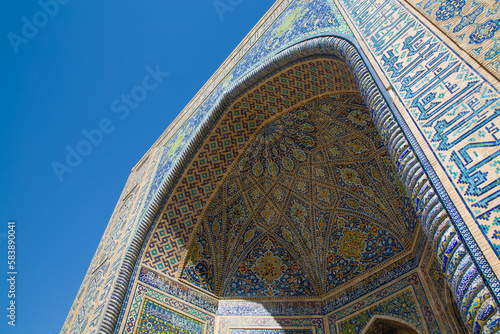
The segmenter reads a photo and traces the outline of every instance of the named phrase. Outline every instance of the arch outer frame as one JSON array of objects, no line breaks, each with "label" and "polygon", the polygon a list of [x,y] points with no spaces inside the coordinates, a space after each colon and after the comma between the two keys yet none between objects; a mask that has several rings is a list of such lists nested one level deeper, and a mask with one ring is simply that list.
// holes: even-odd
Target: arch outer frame
[{"label": "arch outer frame", "polygon": [[375,321],[380,319],[383,320],[388,320],[397,322],[407,326],[414,330],[417,334],[422,334],[421,331],[412,324],[409,322],[402,319],[397,318],[393,316],[379,315],[374,315],[367,324],[363,330],[360,334],[365,334]]},{"label": "arch outer frame", "polygon": [[[150,234],[161,214],[161,210],[178,180],[192,159],[197,148],[209,134],[225,111],[234,101],[268,76],[290,63],[313,56],[335,56],[344,61],[349,67],[372,118],[396,168],[398,176],[412,202],[423,229],[432,243],[434,252],[445,276],[452,289],[454,299],[464,316],[472,319],[471,327],[478,324],[492,324],[496,330],[500,330],[500,322],[492,320],[500,316],[500,283],[463,220],[456,209],[420,147],[358,43],[350,36],[338,33],[328,33],[311,36],[280,51],[249,72],[241,79],[231,84],[211,109],[211,115],[198,129],[193,138],[163,181],[148,208],[144,217],[138,226],[126,253],[99,330],[100,333],[114,333],[119,327],[122,313],[139,266],[141,257]],[[482,288],[478,291],[473,290],[476,280],[483,281]],[[481,296],[480,305],[472,305],[477,296]]]}]

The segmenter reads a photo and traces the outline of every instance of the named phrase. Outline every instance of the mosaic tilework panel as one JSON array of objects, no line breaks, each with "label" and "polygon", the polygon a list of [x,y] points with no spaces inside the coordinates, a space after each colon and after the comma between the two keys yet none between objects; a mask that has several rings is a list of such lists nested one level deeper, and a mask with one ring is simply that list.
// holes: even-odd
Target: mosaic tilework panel
[{"label": "mosaic tilework panel", "polygon": [[189,257],[189,261],[186,266],[182,276],[183,278],[201,288],[212,293],[214,292],[214,277],[213,273],[214,269],[214,263],[212,255],[215,250],[210,247],[209,239],[206,237],[207,233],[198,233],[196,236],[192,244]]},{"label": "mosaic tilework panel", "polygon": [[500,26],[500,2],[492,0],[464,0],[458,1],[448,0],[444,1],[428,0],[406,0],[411,6],[417,10],[449,37],[462,49],[481,64],[498,79],[500,79],[500,33],[498,33]]},{"label": "mosaic tilework panel", "polygon": [[255,330],[263,331],[284,329],[291,330],[293,334],[297,330],[308,330],[307,333],[324,334],[325,332],[325,325],[322,317],[296,318],[274,317],[218,317],[219,330],[219,334],[227,334],[232,333],[232,330],[242,328],[251,328]]},{"label": "mosaic tilework panel", "polygon": [[147,268],[142,267],[139,274],[138,281],[139,281],[157,289],[164,293],[200,308],[212,314],[216,314],[218,310],[218,300],[184,285],[184,284],[154,272]]},{"label": "mosaic tilework panel", "polygon": [[124,253],[128,247],[139,221],[142,204],[152,176],[153,171],[156,165],[158,151],[153,151],[148,158],[144,158],[144,163],[131,174],[101,241],[89,267],[88,271],[63,327],[61,333],[95,333],[99,327],[115,281],[122,265]]},{"label": "mosaic tilework panel", "polygon": [[297,64],[273,76],[252,90],[233,104],[212,131],[200,148],[177,184],[163,209],[158,223],[149,241],[143,260],[144,264],[169,276],[174,276],[178,268],[187,242],[195,225],[211,194],[241,150],[264,121],[283,110],[293,106],[302,101],[330,92],[354,92],[356,87],[344,63],[336,60],[318,60]]},{"label": "mosaic tilework panel", "polygon": [[220,300],[217,315],[220,316],[289,316],[320,315],[324,314],[322,301],[261,301],[257,302],[247,301],[230,301]]},{"label": "mosaic tilework panel", "polygon": [[338,333],[361,333],[368,324],[372,317],[379,315],[389,316],[406,321],[412,324],[422,332],[425,332],[423,321],[419,315],[417,303],[416,303],[410,290],[406,290],[378,304],[359,314],[338,323]]},{"label": "mosaic tilework panel", "polygon": [[447,46],[409,12],[396,1],[373,0],[367,1],[339,0],[361,35],[365,40],[371,53],[379,64],[401,102],[407,110],[409,116],[434,152],[434,156],[440,164],[437,174],[444,173],[456,189],[448,189],[452,197],[456,197],[457,207],[465,207],[468,211],[461,215],[471,214],[477,225],[493,246],[497,256],[500,245],[500,195],[499,180],[500,168],[498,129],[500,110],[500,94],[493,85],[487,82],[468,64],[463,61]]},{"label": "mosaic tilework panel", "polygon": [[[346,307],[343,307],[327,316],[330,333],[348,333],[350,328],[352,333],[360,333],[359,326],[364,327],[374,315],[391,316],[408,321],[418,328],[428,329],[422,332],[437,333],[441,333],[440,329],[418,274],[415,272],[403,278],[393,281],[390,285],[385,287]],[[338,330],[337,325],[345,330]]]},{"label": "mosaic tilework panel", "polygon": [[[418,225],[417,220],[400,184],[396,181],[395,170],[359,95],[337,95],[327,98],[320,98],[282,115],[263,127],[236,162],[234,170],[228,175],[202,218],[202,226],[192,244],[182,278],[201,288],[225,297],[301,296],[318,295],[331,291],[362,273],[366,274],[386,260],[395,260],[403,250],[408,250]],[[216,284],[207,288],[192,272],[198,271],[207,276],[206,281]]]},{"label": "mosaic tilework panel", "polygon": [[338,9],[332,1],[318,0],[312,0],[310,1],[293,1],[289,6],[254,45],[246,55],[242,58],[223,82],[221,86],[226,86],[233,80],[241,77],[266,59],[271,55],[307,37],[321,33],[334,31],[350,35],[353,35]]},{"label": "mosaic tilework panel", "polygon": [[424,234],[420,231],[416,243],[414,250],[412,254],[393,263],[390,267],[382,269],[373,273],[373,274],[366,278],[355,283],[356,284],[329,295],[323,301],[324,314],[328,314],[341,308],[350,303],[362,298],[370,298],[374,296],[364,297],[377,289],[397,280],[417,268],[423,253],[427,239]]},{"label": "mosaic tilework panel", "polygon": [[310,281],[308,273],[303,270],[297,261],[283,245],[268,235],[266,238],[259,241],[247,255],[234,274],[224,296],[236,298],[241,297],[272,296],[312,296],[316,294],[315,290]]},{"label": "mosaic tilework panel", "polygon": [[332,0],[327,1],[321,0],[312,0],[308,1],[293,1],[276,19],[258,39],[227,75],[225,79],[211,92],[206,92],[206,96],[199,96],[205,100],[193,111],[183,110],[182,113],[190,113],[189,119],[168,139],[168,143],[164,147],[163,156],[156,171],[152,186],[145,205],[148,205],[157,191],[159,186],[180,155],[187,146],[196,133],[196,129],[208,118],[214,105],[227,88],[272,55],[306,37],[327,32],[338,32],[352,35],[338,8],[334,5]]},{"label": "mosaic tilework panel", "polygon": [[[121,333],[144,333],[138,331],[144,329],[146,333],[156,332],[153,329],[149,330],[147,322],[152,318],[158,318],[157,327],[166,326],[165,321],[168,316],[172,320],[176,314],[181,316],[176,319],[178,325],[186,324],[190,324],[189,327],[194,331],[201,331],[199,323],[204,323],[202,333],[212,334],[214,331],[215,317],[180,300],[172,298],[162,293],[156,291],[138,282],[133,289],[131,296],[131,306],[126,313],[124,319],[124,323],[122,324]],[[154,306],[152,311],[144,309],[147,305],[148,301]]]},{"label": "mosaic tilework panel", "polygon": [[199,334],[204,334],[204,324],[201,322],[177,312],[152,301],[146,299],[143,304],[136,333],[138,334],[159,333]]}]

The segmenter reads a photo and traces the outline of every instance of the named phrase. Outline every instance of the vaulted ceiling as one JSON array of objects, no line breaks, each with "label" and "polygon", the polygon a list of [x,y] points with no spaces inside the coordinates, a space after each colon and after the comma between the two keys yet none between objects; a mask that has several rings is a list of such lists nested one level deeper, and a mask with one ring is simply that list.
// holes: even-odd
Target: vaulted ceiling
[{"label": "vaulted ceiling", "polygon": [[408,199],[398,181],[391,161],[366,108],[359,94],[336,94],[322,97],[278,115],[262,125],[233,164],[199,220],[198,230],[192,239],[181,279],[202,289],[223,298],[282,297],[301,297],[325,295],[339,287],[390,265],[410,250],[417,230],[417,221]]},{"label": "vaulted ceiling", "polygon": [[396,275],[394,269],[413,257],[418,223],[410,203],[397,179],[393,164],[382,142],[346,63],[334,57],[308,59],[286,65],[265,77],[230,104],[204,136],[201,143],[188,152],[193,156],[167,197],[158,220],[149,238],[141,261],[142,265],[168,277],[179,280],[222,299],[261,298],[281,299],[328,298],[363,281]]}]

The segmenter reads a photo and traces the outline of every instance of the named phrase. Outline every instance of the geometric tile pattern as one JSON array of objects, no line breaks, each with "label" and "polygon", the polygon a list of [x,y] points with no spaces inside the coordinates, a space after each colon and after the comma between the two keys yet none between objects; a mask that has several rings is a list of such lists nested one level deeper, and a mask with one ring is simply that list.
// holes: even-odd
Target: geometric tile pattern
[{"label": "geometric tile pattern", "polygon": [[229,333],[232,334],[312,334],[315,332],[311,329],[230,329]]},{"label": "geometric tile pattern", "polygon": [[478,0],[446,1],[424,0],[406,0],[410,5],[423,15],[442,32],[452,39],[460,48],[466,51],[469,55],[480,63],[491,73],[498,79],[500,79],[500,34],[498,31],[500,27],[500,3],[496,1]]},{"label": "geometric tile pattern", "polygon": [[409,249],[418,228],[417,219],[401,185],[397,183],[395,170],[360,95],[354,94],[337,95],[322,97],[278,116],[262,126],[234,163],[233,169],[225,178],[200,220],[201,226],[192,244],[181,278],[203,289],[222,297],[264,297],[317,296],[327,293],[363,274],[367,274],[397,259],[397,255]]},{"label": "geometric tile pattern", "polygon": [[317,59],[300,63],[274,75],[242,97],[231,106],[200,146],[195,156],[172,192],[163,209],[160,218],[147,244],[147,248],[144,254],[143,264],[172,277],[176,274],[185,248],[195,225],[208,200],[229,167],[255,132],[265,121],[283,110],[293,106],[300,102],[328,92],[352,92],[356,90],[356,86],[344,63],[335,59],[323,60]]},{"label": "geometric tile pattern", "polygon": [[216,87],[209,91],[201,93],[198,97],[200,105],[196,106],[189,105],[181,113],[191,114],[184,124],[169,139],[163,150],[163,154],[154,178],[147,198],[146,205],[150,202],[158,190],[160,184],[195,134],[197,129],[209,115],[217,100],[231,84],[242,78],[250,71],[280,50],[310,36],[333,31],[353,35],[332,0],[310,0],[308,1],[284,1],[282,5],[283,9],[278,16],[270,19],[268,25],[253,34],[252,39],[248,40],[249,45],[246,46],[245,52],[232,59],[231,65],[235,66],[226,73],[219,75],[223,78]]}]

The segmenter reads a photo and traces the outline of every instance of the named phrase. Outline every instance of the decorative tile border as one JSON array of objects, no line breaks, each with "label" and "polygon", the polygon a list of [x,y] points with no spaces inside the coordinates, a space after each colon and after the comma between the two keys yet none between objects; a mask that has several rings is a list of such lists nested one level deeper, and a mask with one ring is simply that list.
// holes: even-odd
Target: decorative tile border
[{"label": "decorative tile border", "polygon": [[311,333],[311,328],[314,334],[325,334],[325,325],[322,317],[308,317],[310,318],[302,317],[298,318],[278,317],[239,317],[218,317],[218,334],[228,334],[233,332],[231,331],[239,328],[252,329],[260,331],[284,329],[289,329],[293,330],[292,333],[297,333],[296,330],[302,329],[306,328],[306,333]]},{"label": "decorative tile border", "polygon": [[179,282],[159,274],[145,267],[141,267],[138,279],[138,281],[146,284],[157,289],[166,294],[184,301],[202,309],[213,314],[218,313],[218,300],[207,295],[207,294],[199,292]]},{"label": "decorative tile border", "polygon": [[295,329],[291,328],[287,329],[282,328],[278,329],[230,329],[229,333],[232,334],[314,334],[314,330],[310,329]]},{"label": "decorative tile border", "polygon": [[[141,317],[148,301],[152,301],[156,306],[160,313],[177,313],[183,317],[187,317],[204,324],[204,333],[211,334],[214,332],[215,318],[214,316],[191,306],[181,301],[158,292],[142,284],[138,283],[134,289],[131,307],[130,308],[125,318],[126,320],[125,324],[123,328],[123,333],[131,334],[136,333],[142,324],[140,321]],[[195,329],[200,327],[194,324]],[[180,320],[179,324],[183,322]]]},{"label": "decorative tile border", "polygon": [[257,301],[225,301],[223,300],[219,302],[219,308],[217,314],[219,316],[288,316],[324,315],[323,301]]},{"label": "decorative tile border", "polygon": [[205,324],[193,318],[180,313],[153,301],[145,298],[143,304],[138,323],[136,333],[139,334],[147,334],[153,332],[158,333],[167,332],[171,332],[189,334],[204,334]]}]

